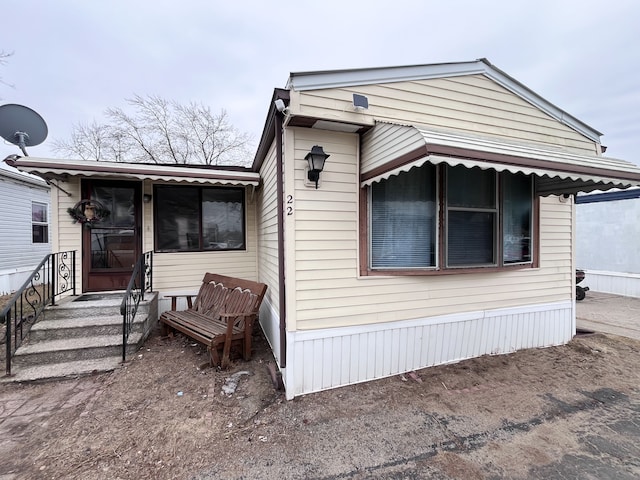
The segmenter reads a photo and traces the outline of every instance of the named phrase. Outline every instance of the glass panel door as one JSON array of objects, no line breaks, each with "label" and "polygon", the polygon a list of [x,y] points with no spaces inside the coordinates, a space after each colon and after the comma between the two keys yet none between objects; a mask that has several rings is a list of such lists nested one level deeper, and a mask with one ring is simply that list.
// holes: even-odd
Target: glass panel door
[{"label": "glass panel door", "polygon": [[139,223],[140,185],[136,184],[120,182],[87,182],[85,186],[87,190],[87,198],[97,202],[101,207],[111,213],[85,233],[83,254],[86,273],[86,290],[91,291],[117,290],[126,288],[133,270],[134,265],[140,253]]}]

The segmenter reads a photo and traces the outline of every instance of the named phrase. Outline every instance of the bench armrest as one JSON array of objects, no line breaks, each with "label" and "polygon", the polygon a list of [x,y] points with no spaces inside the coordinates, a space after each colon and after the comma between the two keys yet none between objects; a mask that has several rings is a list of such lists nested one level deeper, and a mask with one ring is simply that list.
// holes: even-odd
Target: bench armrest
[{"label": "bench armrest", "polygon": [[176,295],[165,295],[164,298],[170,298],[171,300],[171,309],[172,311],[176,311],[176,306],[178,297],[179,298],[186,298],[188,308],[191,309],[192,307],[192,303],[193,297],[197,296],[193,294],[178,294]]}]

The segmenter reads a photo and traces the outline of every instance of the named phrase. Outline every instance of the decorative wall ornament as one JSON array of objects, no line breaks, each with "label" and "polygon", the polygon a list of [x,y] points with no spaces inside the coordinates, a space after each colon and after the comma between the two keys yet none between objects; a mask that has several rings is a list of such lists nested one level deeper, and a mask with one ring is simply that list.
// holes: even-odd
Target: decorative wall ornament
[{"label": "decorative wall ornament", "polygon": [[88,228],[92,227],[109,217],[110,211],[99,202],[91,199],[83,199],[78,202],[72,207],[68,208],[67,211],[73,220],[73,223],[79,223]]}]

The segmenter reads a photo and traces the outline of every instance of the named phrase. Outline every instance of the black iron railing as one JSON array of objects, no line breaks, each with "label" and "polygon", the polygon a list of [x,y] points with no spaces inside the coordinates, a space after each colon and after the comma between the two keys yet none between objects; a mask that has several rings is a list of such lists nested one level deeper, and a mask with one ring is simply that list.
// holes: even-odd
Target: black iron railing
[{"label": "black iron railing", "polygon": [[0,312],[0,323],[4,324],[6,328],[5,341],[6,375],[11,376],[11,361],[17,349],[22,343],[34,323],[42,316],[47,305],[55,305],[56,298],[65,293],[71,291],[74,296],[76,292],[76,282],[75,273],[76,251],[66,251],[47,255],[40,263],[21,287],[13,296],[7,305]]},{"label": "black iron railing", "polygon": [[121,306],[121,313],[123,317],[123,337],[122,356],[123,362],[126,361],[126,349],[128,340],[138,308],[140,301],[144,300],[144,293],[152,291],[152,270],[152,250],[142,254],[136,263],[124,297]]}]

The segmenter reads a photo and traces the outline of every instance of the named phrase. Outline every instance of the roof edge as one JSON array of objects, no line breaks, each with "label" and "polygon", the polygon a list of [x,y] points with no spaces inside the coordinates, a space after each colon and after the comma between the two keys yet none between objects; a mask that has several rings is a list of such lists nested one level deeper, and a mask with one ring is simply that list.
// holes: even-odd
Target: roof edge
[{"label": "roof edge", "polygon": [[290,94],[289,90],[277,88],[275,87],[271,100],[258,146],[251,168],[255,172],[259,171],[269,149],[275,138],[275,130],[274,123],[276,115],[280,114],[275,105],[275,101],[279,99],[283,100],[285,102],[285,106],[289,106]]},{"label": "roof edge", "polygon": [[13,180],[24,184],[28,184],[46,189],[50,189],[50,187],[45,180],[38,176],[20,170],[13,165],[13,161],[22,157],[15,156],[14,158],[7,157],[2,163],[6,163],[7,167],[0,167],[0,175]]},{"label": "roof edge", "polygon": [[46,180],[51,175],[78,176],[95,175],[143,179],[170,179],[178,181],[217,181],[231,183],[259,185],[260,181],[259,173],[255,172],[248,168],[238,167],[240,169],[219,169],[203,166],[163,164],[144,164],[125,162],[104,162],[77,160],[74,161],[33,157],[22,157],[11,162],[12,166],[22,171],[37,175]]}]

